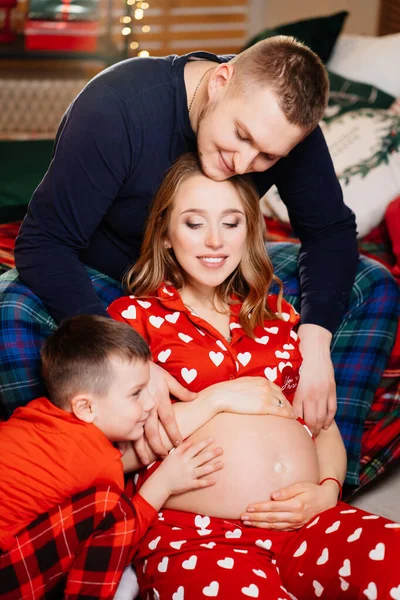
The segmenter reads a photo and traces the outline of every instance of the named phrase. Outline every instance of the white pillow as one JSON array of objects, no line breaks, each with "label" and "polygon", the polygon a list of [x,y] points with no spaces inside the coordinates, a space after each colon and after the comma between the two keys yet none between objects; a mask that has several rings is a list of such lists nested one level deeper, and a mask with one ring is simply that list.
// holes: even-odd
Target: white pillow
[{"label": "white pillow", "polygon": [[400,47],[400,33],[380,37],[344,34],[339,36],[332,55],[327,64],[328,69],[344,77],[362,82],[371,84],[396,97],[400,96],[400,71],[399,67]]},{"label": "white pillow", "polygon": [[[361,109],[356,111],[352,111],[334,119],[328,123],[320,123],[325,136],[343,192],[345,203],[352,209],[356,216],[358,235],[362,238],[381,222],[388,205],[400,192],[400,117],[385,110]],[[272,215],[283,221],[289,222],[288,211],[280,198],[276,186],[268,192],[261,205],[264,213]]]}]

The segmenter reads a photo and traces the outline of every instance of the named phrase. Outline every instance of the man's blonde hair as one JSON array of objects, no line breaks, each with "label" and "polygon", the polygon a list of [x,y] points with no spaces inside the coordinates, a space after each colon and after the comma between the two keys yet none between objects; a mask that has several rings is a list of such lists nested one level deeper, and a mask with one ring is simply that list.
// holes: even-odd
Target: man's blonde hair
[{"label": "man's blonde hair", "polygon": [[259,42],[240,53],[231,61],[235,68],[231,83],[237,92],[251,94],[257,87],[266,86],[276,94],[281,109],[289,123],[301,127],[307,132],[312,131],[318,124],[322,117],[328,101],[329,87],[329,79],[325,68],[319,57],[309,48],[291,36],[281,36],[272,37]]}]

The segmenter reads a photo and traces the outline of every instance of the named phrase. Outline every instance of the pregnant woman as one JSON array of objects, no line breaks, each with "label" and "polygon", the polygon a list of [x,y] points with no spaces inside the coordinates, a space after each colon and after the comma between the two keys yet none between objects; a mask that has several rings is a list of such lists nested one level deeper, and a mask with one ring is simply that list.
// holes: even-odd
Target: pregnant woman
[{"label": "pregnant woman", "polygon": [[[226,599],[257,597],[273,600],[293,598],[396,598],[400,591],[400,577],[395,570],[395,557],[400,548],[400,527],[384,519],[337,502],[346,468],[345,450],[335,423],[313,440],[307,426],[299,420],[270,415],[243,415],[219,413],[190,436],[194,440],[211,435],[224,449],[224,470],[217,472],[215,486],[169,498],[156,524],[147,533],[135,561],[142,598],[193,600],[215,597]],[[154,361],[195,392],[226,381],[227,388],[246,376],[248,403],[262,376],[266,392],[275,394],[279,405],[284,403],[275,386],[292,402],[300,376],[301,356],[295,326],[299,319],[293,308],[282,299],[281,283],[278,295],[268,293],[275,278],[263,242],[263,224],[256,193],[247,180],[237,177],[217,183],[204,176],[194,155],[183,155],[169,171],[154,200],[145,233],[141,258],[127,275],[127,288],[131,296],[116,300],[109,308],[110,316],[127,322],[142,334],[150,346]],[[137,488],[159,464],[158,460],[138,476]]]}]

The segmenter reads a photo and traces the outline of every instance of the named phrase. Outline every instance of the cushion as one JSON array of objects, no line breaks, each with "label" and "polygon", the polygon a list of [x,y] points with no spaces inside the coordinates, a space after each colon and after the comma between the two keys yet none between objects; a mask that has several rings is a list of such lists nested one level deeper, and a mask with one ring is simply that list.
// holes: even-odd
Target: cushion
[{"label": "cushion", "polygon": [[[400,192],[400,116],[384,110],[362,109],[346,113],[321,125],[334,163],[335,169],[342,187],[345,202],[354,212],[356,216],[358,234],[361,238],[371,231],[383,218],[387,206]],[[274,186],[269,192],[263,202],[272,215],[284,221],[289,221],[286,207],[280,198],[277,190]]]},{"label": "cushion", "polygon": [[400,54],[400,33],[380,37],[355,35],[341,35],[338,39],[331,58],[326,66],[332,71],[344,77],[371,84],[396,97],[400,96],[400,78],[398,74],[399,67],[398,63]]},{"label": "cushion", "polygon": [[347,112],[363,108],[387,109],[393,106],[396,99],[392,95],[385,92],[372,85],[355,81],[341,76],[331,71],[328,71],[330,82],[330,86],[329,103],[324,115],[324,120],[328,122],[332,119]]},{"label": "cushion", "polygon": [[27,206],[35,189],[40,182],[50,163],[54,140],[30,140],[28,141],[0,141],[0,224],[21,219],[25,216]]},{"label": "cushion", "polygon": [[249,47],[259,41],[277,35],[284,35],[293,36],[308,46],[320,57],[323,62],[327,62],[331,54],[343,26],[345,20],[348,15],[348,11],[342,11],[331,15],[301,20],[282,25],[262,31],[254,37],[247,43],[246,47]]}]

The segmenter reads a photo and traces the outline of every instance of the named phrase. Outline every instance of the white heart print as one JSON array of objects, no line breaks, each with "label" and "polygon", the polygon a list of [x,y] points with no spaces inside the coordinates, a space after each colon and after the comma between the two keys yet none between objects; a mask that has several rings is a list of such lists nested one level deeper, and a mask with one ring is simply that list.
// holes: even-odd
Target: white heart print
[{"label": "white heart print", "polygon": [[291,344],[284,344],[283,347],[284,350],[293,350],[294,348],[295,347]]},{"label": "white heart print", "polygon": [[343,591],[347,591],[350,585],[350,583],[341,577],[339,577],[341,584],[340,586]]},{"label": "white heart print", "polygon": [[145,309],[149,308],[151,305],[151,303],[147,301],[137,300],[137,303]]},{"label": "white heart print", "polygon": [[206,543],[200,544],[200,546],[205,547],[209,549],[211,549],[217,544],[214,542],[209,542],[211,543]]},{"label": "white heart print", "polygon": [[293,330],[291,331],[290,332],[290,337],[291,337],[296,341],[298,338],[297,334]]},{"label": "white heart print", "polygon": [[237,358],[241,365],[245,367],[250,361],[252,357],[252,356],[250,352],[246,352],[244,353],[238,353]]},{"label": "white heart print", "polygon": [[257,546],[261,548],[266,550],[270,550],[272,546],[272,542],[270,539],[264,540],[258,539],[255,544]]},{"label": "white heart print", "polygon": [[122,311],[122,313],[121,314],[124,319],[132,320],[136,319],[136,308],[134,305],[130,305],[127,310]]},{"label": "white heart print", "polygon": [[159,536],[149,542],[148,546],[150,550],[155,550],[161,538],[161,536]]},{"label": "white heart print", "polygon": [[179,550],[184,543],[186,543],[187,540],[179,540],[181,541],[176,541],[170,542],[170,546],[175,549]]},{"label": "white heart print", "polygon": [[149,318],[149,323],[158,329],[161,327],[164,322],[164,319],[161,317],[156,317],[155,315],[151,315]]},{"label": "white heart print", "polygon": [[400,600],[400,585],[396,587],[391,589],[390,592],[390,598],[392,598],[394,600]]},{"label": "white heart print", "polygon": [[182,333],[178,333],[178,337],[183,341],[186,343],[188,343],[192,341],[194,339],[188,335]]},{"label": "white heart print", "polygon": [[288,362],[279,362],[278,367],[279,371],[282,372],[284,368],[288,366],[291,367],[293,366],[292,363]]},{"label": "white heart print", "polygon": [[255,338],[255,342],[259,343],[260,344],[265,345],[267,344],[269,340],[269,336],[264,336],[260,338]]},{"label": "white heart print", "polygon": [[171,349],[167,349],[162,351],[158,354],[158,361],[164,364],[171,354]]},{"label": "white heart print", "polygon": [[180,314],[178,311],[174,312],[175,313],[165,315],[165,320],[171,323],[175,324],[177,321],[180,315]]},{"label": "white heart print", "polygon": [[182,567],[186,570],[194,570],[196,566],[197,562],[197,557],[196,555],[192,555],[186,560],[182,562]]},{"label": "white heart print", "polygon": [[164,573],[166,572],[168,567],[169,559],[168,557],[163,557],[161,561],[158,565],[158,571]]},{"label": "white heart print", "polygon": [[290,353],[286,351],[280,352],[282,351],[275,351],[275,355],[277,358],[286,359],[290,358]]},{"label": "white heart print", "polygon": [[242,593],[247,596],[253,598],[258,598],[259,596],[259,589],[255,584],[251,584],[247,587],[245,587],[241,588]]},{"label": "white heart print", "polygon": [[339,570],[338,572],[340,576],[345,577],[347,577],[351,575],[351,564],[349,559],[344,559],[343,565]]},{"label": "white heart print", "polygon": [[210,359],[211,359],[214,364],[214,365],[218,367],[223,361],[224,360],[224,356],[222,352],[218,352],[210,351],[209,354]]},{"label": "white heart print", "polygon": [[358,540],[360,537],[362,532],[362,528],[360,527],[361,528],[357,528],[347,539],[348,542],[351,543]]},{"label": "white heart print", "polygon": [[264,373],[266,377],[269,381],[274,382],[277,378],[277,367],[271,368],[270,367],[266,367],[264,371]]},{"label": "white heart print", "polygon": [[317,565],[322,565],[326,563],[328,561],[329,557],[329,553],[328,548],[324,548],[320,556],[317,561]]},{"label": "white heart print", "polygon": [[179,586],[177,591],[172,595],[172,600],[184,600],[184,588],[183,586]]},{"label": "white heart print", "polygon": [[193,368],[194,369],[190,369],[190,370],[185,367],[181,370],[182,379],[183,378],[187,384],[189,384],[194,381],[194,380],[197,376],[197,370]]},{"label": "white heart print", "polygon": [[314,580],[313,583],[313,585],[315,593],[316,596],[319,597],[321,596],[324,590],[323,585],[322,587],[321,583],[316,580]]},{"label": "white heart print", "polygon": [[385,547],[384,543],[380,542],[381,543],[378,543],[374,549],[370,551],[369,556],[372,560],[376,561],[380,561],[384,559],[385,553]]},{"label": "white heart print", "polygon": [[377,587],[375,583],[371,581],[368,585],[367,589],[363,590],[363,594],[369,599],[367,600],[377,600],[378,596]]},{"label": "white heart print", "polygon": [[227,350],[223,343],[221,342],[223,341],[217,340],[216,343],[222,350],[227,351]]},{"label": "white heart print", "polygon": [[209,585],[204,587],[202,591],[203,595],[207,596],[208,597],[215,597],[218,595],[219,587],[219,583],[216,581],[212,581]]},{"label": "white heart print", "polygon": [[256,575],[263,578],[267,578],[267,576],[265,572],[263,570],[259,569],[252,569],[252,572]]},{"label": "white heart print", "polygon": [[328,534],[332,533],[338,530],[340,526],[341,522],[339,521],[335,521],[332,525],[325,530],[325,533]]},{"label": "white heart print", "polygon": [[230,557],[224,557],[226,558],[217,561],[217,565],[225,569],[232,569],[234,565],[234,559]]},{"label": "white heart print", "polygon": [[236,529],[232,531],[228,531],[225,533],[225,537],[228,539],[240,538],[242,536],[242,532],[239,528]]},{"label": "white heart print", "polygon": [[307,542],[305,541],[303,541],[294,554],[293,557],[297,557],[301,556],[306,552],[307,548]]},{"label": "white heart print", "polygon": [[174,296],[174,293],[173,292],[169,292],[166,287],[163,287],[163,292],[168,295],[170,296]]},{"label": "white heart print", "polygon": [[273,334],[277,334],[279,330],[278,327],[273,327],[269,328],[265,327],[264,330],[268,333]]},{"label": "white heart print", "polygon": [[194,522],[197,529],[203,529],[207,528],[210,523],[210,518],[207,516],[196,515]]}]

